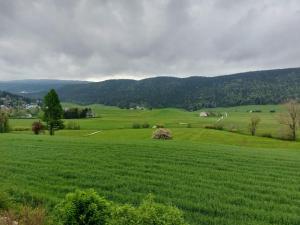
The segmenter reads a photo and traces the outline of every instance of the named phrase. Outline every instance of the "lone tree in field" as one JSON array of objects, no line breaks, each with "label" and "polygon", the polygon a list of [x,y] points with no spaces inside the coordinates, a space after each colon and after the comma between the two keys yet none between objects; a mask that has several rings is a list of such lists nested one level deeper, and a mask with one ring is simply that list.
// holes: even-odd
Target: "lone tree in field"
[{"label": "lone tree in field", "polygon": [[63,110],[58,96],[54,89],[51,89],[49,93],[44,97],[43,108],[44,113],[43,118],[43,119],[47,124],[47,125],[50,135],[54,135],[54,130],[63,127],[62,114],[63,116]]},{"label": "lone tree in field", "polygon": [[286,136],[288,137],[288,139],[295,141],[297,137],[297,131],[299,126],[300,120],[300,105],[297,101],[293,100],[292,100],[288,102],[284,105],[286,112],[281,114],[280,117],[280,123],[284,125],[288,128]]},{"label": "lone tree in field", "polygon": [[249,129],[252,136],[255,136],[257,129],[257,127],[260,122],[260,118],[258,116],[254,116],[252,117],[251,117],[249,125]]},{"label": "lone tree in field", "polygon": [[9,132],[9,123],[8,123],[9,121],[8,116],[5,112],[1,111],[0,112],[0,133],[4,133]]}]

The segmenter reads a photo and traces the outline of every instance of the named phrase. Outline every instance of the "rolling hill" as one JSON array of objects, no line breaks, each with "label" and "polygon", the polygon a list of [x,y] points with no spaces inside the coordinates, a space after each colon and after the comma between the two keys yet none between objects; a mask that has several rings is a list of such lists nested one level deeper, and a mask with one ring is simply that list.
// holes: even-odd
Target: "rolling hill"
[{"label": "rolling hill", "polygon": [[91,104],[98,103],[111,106],[117,106],[123,108],[129,108],[137,106],[142,106],[152,108],[161,108],[170,107],[183,108],[189,110],[196,110],[201,108],[222,107],[257,104],[261,105],[268,104],[276,104],[281,103],[290,99],[296,99],[300,98],[300,68],[292,68],[288,69],[282,69],[248,72],[230,75],[211,77],[207,77],[197,76],[184,78],[168,77],[157,77],[140,80],[131,80],[127,79],[113,80],[108,80],[100,82],[73,81],[71,80],[31,80],[0,82],[0,90],[22,95],[31,98],[42,98],[48,90],[52,88],[56,89],[62,101],[83,104]]},{"label": "rolling hill", "polygon": [[190,77],[186,78],[164,77],[158,77],[141,80],[109,80],[101,82],[67,85],[58,89],[58,93],[63,101],[73,102],[83,104],[87,104],[98,103],[125,108],[133,107],[137,105],[158,108],[171,107],[184,108],[190,110],[194,110],[205,107],[219,107],[254,104],[276,104],[281,103],[289,99],[300,98],[300,68],[292,68],[290,69],[283,69],[260,71],[242,73],[230,75],[213,77]]}]

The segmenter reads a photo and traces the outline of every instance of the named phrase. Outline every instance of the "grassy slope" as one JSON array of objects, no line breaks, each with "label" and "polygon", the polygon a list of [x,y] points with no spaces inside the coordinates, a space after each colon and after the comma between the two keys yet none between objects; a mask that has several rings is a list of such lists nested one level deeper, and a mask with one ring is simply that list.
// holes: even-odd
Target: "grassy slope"
[{"label": "grassy slope", "polygon": [[[0,189],[10,190],[14,197],[22,201],[44,202],[50,206],[56,203],[64,194],[77,188],[93,188],[110,199],[119,202],[130,202],[134,204],[150,192],[155,194],[159,201],[173,204],[184,210],[186,218],[192,224],[300,224],[300,151],[300,142],[295,143],[198,128],[180,128],[179,122],[190,122],[199,127],[217,118],[199,118],[197,113],[188,113],[181,110],[166,109],[141,112],[142,111],[119,110],[115,108],[94,106],[102,118],[90,120],[80,120],[82,131],[59,131],[55,137],[21,134],[10,134],[0,135]],[[153,129],[113,129],[129,127],[135,121],[161,122],[173,127],[174,141],[157,141],[149,139]],[[226,109],[234,122],[240,125],[246,123],[243,118],[248,116],[244,107]],[[266,123],[275,127],[277,122],[272,120],[268,111],[259,115],[266,117]],[[14,127],[17,122],[29,127],[30,121],[26,120],[11,121]],[[102,132],[90,137],[84,137],[87,134],[100,128]],[[266,111],[275,106],[267,106]]]}]

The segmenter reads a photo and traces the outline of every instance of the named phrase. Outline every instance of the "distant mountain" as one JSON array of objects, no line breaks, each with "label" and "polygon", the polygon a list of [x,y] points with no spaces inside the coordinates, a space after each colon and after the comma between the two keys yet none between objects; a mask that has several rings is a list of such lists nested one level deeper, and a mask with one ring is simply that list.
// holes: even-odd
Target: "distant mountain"
[{"label": "distant mountain", "polygon": [[45,92],[52,88],[57,89],[70,84],[80,84],[87,83],[86,81],[82,81],[64,80],[50,80],[44,79],[42,80],[25,80],[5,81],[0,81],[0,89],[1,91],[5,91],[17,94],[21,94],[27,96],[35,95],[37,93],[41,92]]},{"label": "distant mountain", "polygon": [[151,78],[138,81],[134,80],[109,80],[101,82],[68,85],[58,88],[59,97],[64,101],[73,102],[83,104],[99,103],[109,105],[123,107],[132,107],[137,105],[149,107],[175,107],[195,110],[204,107],[216,107],[231,106],[251,104],[274,104],[281,103],[289,99],[300,98],[300,68],[293,68],[289,69],[281,69],[241,73],[231,75],[212,77],[190,77],[186,78],[164,77]]}]

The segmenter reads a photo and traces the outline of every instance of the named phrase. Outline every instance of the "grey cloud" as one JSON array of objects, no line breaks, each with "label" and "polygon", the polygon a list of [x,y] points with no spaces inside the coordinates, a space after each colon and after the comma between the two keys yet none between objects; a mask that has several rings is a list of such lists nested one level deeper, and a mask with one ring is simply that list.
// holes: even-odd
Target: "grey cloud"
[{"label": "grey cloud", "polygon": [[243,0],[239,1],[231,0],[213,0],[209,1],[199,0],[155,0],[151,1],[143,0],[122,1],[118,0],[30,0],[26,1],[20,0],[0,0],[0,79],[48,78],[75,79],[87,79],[100,80],[114,78],[141,78],[162,75],[187,76],[194,75],[213,75],[259,69],[294,67],[300,66],[300,47],[298,43],[300,32],[298,28],[300,20],[300,2],[296,0]]}]

